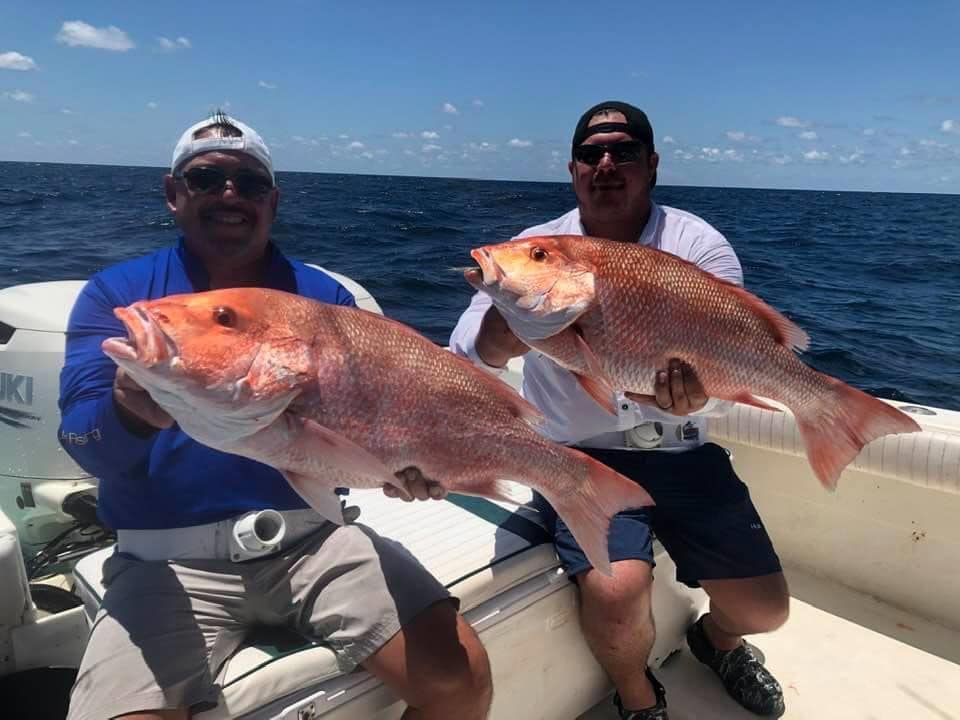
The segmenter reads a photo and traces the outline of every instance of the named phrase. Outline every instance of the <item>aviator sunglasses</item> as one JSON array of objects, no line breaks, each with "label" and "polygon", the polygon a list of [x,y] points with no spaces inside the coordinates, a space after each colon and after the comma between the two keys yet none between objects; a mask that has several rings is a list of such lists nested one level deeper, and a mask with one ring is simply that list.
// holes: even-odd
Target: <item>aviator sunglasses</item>
[{"label": "aviator sunglasses", "polygon": [[575,160],[591,166],[597,166],[607,152],[615,164],[621,164],[640,161],[643,159],[644,143],[640,141],[625,141],[611,144],[582,144],[574,147],[572,153]]},{"label": "aviator sunglasses", "polygon": [[237,194],[248,200],[259,200],[269,193],[273,186],[272,180],[262,174],[251,170],[242,170],[230,175],[220,168],[211,166],[198,166],[177,175],[184,180],[189,190],[201,194],[221,193],[230,179]]}]

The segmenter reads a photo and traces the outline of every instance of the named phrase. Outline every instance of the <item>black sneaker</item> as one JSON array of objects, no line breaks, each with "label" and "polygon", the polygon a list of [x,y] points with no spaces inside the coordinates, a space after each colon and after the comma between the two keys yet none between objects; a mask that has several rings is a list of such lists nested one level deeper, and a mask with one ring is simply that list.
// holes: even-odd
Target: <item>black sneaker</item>
[{"label": "black sneaker", "polygon": [[624,708],[618,692],[614,696],[614,703],[621,720],[669,720],[666,709],[665,690],[663,686],[655,677],[648,667],[644,673],[653,687],[657,701],[655,705],[651,707],[639,710],[629,710]]},{"label": "black sneaker", "polygon": [[720,678],[727,691],[741,706],[759,715],[779,718],[785,711],[785,707],[782,689],[777,681],[756,656],[746,643],[731,651],[718,651],[711,644],[703,628],[703,616],[688,629],[686,637],[688,645],[693,654],[698,660],[711,668]]}]

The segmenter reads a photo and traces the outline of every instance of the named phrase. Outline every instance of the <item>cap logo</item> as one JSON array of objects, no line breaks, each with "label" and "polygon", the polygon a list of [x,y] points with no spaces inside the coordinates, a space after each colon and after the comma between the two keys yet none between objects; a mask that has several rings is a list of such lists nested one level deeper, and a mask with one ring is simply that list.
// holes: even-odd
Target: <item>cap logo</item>
[{"label": "cap logo", "polygon": [[583,140],[596,134],[618,132],[622,132],[631,136],[630,127],[627,123],[615,122],[605,122],[589,126],[583,136]]}]

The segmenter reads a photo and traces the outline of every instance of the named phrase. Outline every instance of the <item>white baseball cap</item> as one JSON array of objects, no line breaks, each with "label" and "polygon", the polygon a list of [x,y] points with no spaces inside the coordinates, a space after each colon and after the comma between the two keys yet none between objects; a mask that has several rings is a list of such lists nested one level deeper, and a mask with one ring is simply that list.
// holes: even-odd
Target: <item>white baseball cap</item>
[{"label": "white baseball cap", "polygon": [[[197,155],[211,151],[228,150],[244,153],[260,162],[267,170],[275,184],[273,164],[269,149],[259,134],[249,126],[225,114],[219,113],[189,127],[181,136],[174,149],[171,164],[171,174],[175,174],[185,164]],[[235,127],[240,132],[240,136],[217,136],[194,138],[197,133],[208,127],[225,124]]]}]

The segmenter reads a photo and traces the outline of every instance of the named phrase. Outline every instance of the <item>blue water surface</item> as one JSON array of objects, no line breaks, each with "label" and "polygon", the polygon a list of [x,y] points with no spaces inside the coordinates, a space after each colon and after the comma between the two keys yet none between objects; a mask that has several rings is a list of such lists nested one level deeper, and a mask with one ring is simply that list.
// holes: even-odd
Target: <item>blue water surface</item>
[{"label": "blue water surface", "polygon": [[[656,189],[655,201],[697,213],[729,238],[743,263],[746,286],[802,326],[813,338],[804,359],[814,367],[879,396],[960,410],[960,196],[679,187]],[[469,248],[506,239],[520,230],[559,215],[574,206],[567,184],[280,172],[281,206],[274,237],[287,253],[349,275],[371,290],[387,314],[415,327],[435,341],[444,342],[473,291],[453,268],[470,265]],[[162,168],[13,163],[0,163],[0,287],[38,281],[85,278],[108,265],[174,242],[176,230],[162,197]]]}]

